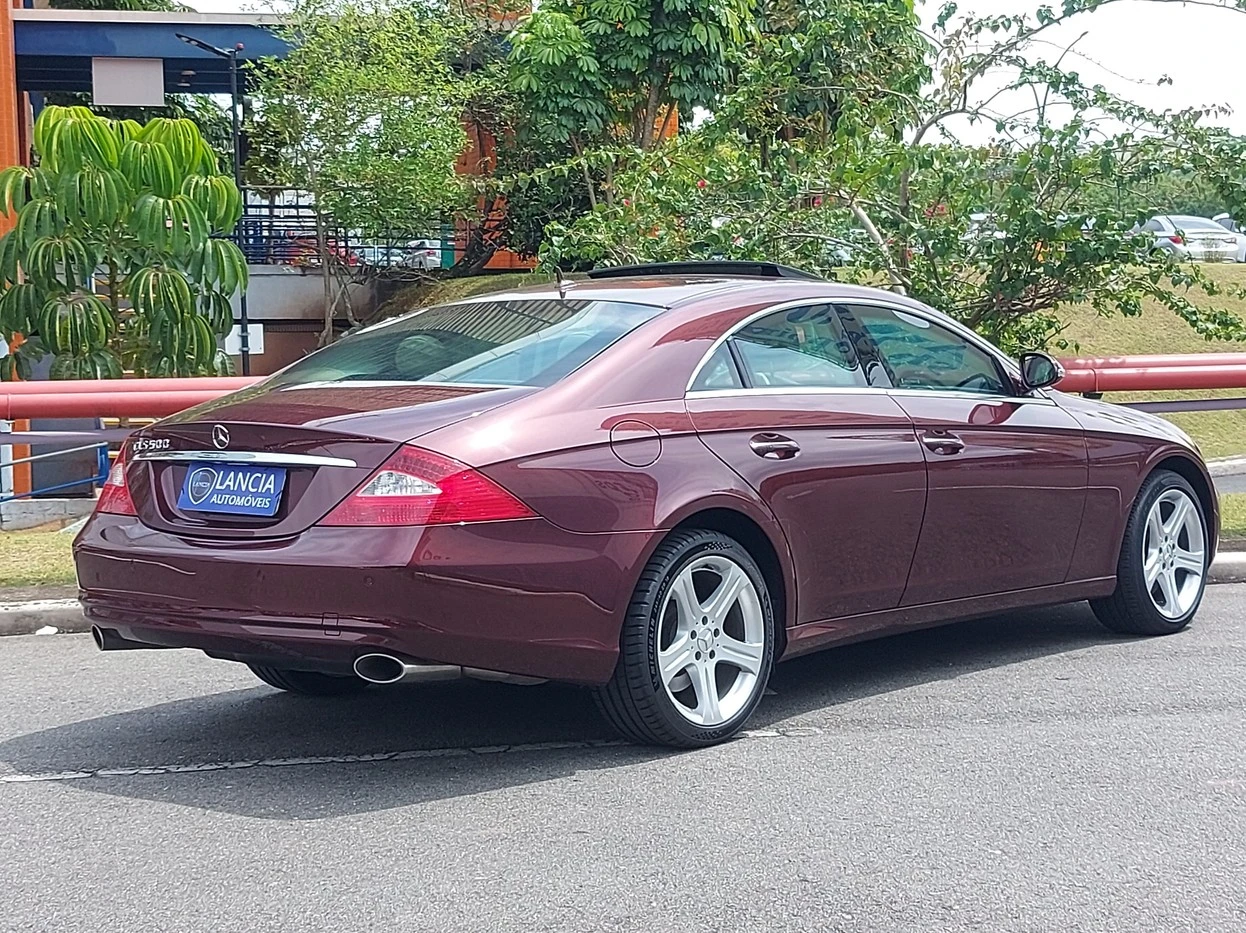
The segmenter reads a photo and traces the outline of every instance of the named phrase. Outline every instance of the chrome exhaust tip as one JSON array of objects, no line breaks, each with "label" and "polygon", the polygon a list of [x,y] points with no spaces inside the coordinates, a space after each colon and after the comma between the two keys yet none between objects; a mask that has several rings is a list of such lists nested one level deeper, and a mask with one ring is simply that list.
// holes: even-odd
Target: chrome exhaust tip
[{"label": "chrome exhaust tip", "polygon": [[136,641],[124,637],[115,630],[101,627],[97,625],[91,625],[91,636],[98,649],[102,651],[130,650],[141,649],[160,648],[165,646]]},{"label": "chrome exhaust tip", "polygon": [[396,656],[380,653],[364,654],[355,660],[353,668],[356,675],[369,683],[385,685],[407,682],[425,682],[455,680],[463,676],[462,668],[457,665],[415,664],[404,661]]}]

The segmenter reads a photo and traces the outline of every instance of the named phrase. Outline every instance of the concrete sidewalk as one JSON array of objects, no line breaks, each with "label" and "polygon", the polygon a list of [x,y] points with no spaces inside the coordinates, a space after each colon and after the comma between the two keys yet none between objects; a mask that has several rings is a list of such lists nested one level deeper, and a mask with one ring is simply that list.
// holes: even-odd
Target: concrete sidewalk
[{"label": "concrete sidewalk", "polygon": [[[83,617],[76,599],[68,596],[55,598],[30,598],[31,588],[15,591],[6,599],[5,589],[0,587],[0,636],[11,635],[78,633],[88,632],[90,627]],[[1246,550],[1219,553],[1210,568],[1209,584],[1246,583]]]}]

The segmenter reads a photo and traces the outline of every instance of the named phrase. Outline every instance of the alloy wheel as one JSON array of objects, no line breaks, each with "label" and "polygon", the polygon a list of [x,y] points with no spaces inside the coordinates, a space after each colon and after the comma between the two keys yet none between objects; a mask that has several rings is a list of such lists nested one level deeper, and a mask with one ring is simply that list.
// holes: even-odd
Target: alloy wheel
[{"label": "alloy wheel", "polygon": [[1201,592],[1206,571],[1205,535],[1198,507],[1182,488],[1170,488],[1158,497],[1148,512],[1143,547],[1143,576],[1151,601],[1159,613],[1169,619],[1177,619],[1186,614],[1196,603]]},{"label": "alloy wheel", "polygon": [[668,591],[661,610],[657,654],[659,678],[678,712],[687,720],[702,727],[713,727],[731,720],[749,703],[758,685],[765,653],[765,629],[761,599],[750,577],[740,565],[728,557],[713,555],[700,557],[683,566]]}]

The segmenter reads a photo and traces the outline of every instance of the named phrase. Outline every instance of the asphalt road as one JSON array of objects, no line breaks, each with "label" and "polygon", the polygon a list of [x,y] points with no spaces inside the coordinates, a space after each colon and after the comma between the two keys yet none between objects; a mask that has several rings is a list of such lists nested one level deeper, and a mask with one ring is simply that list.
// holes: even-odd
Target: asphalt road
[{"label": "asphalt road", "polygon": [[1215,477],[1212,479],[1217,491],[1219,495],[1234,493],[1241,493],[1246,492],[1246,473]]},{"label": "asphalt road", "polygon": [[782,666],[748,736],[717,749],[680,754],[613,744],[585,694],[570,688],[459,684],[391,688],[344,700],[300,700],[258,685],[244,669],[186,652],[97,653],[85,635],[0,638],[0,931],[159,931],[682,931],[1242,931],[1246,925],[1246,585],[1211,588],[1195,628],[1174,637],[1146,640],[1117,639],[1100,630],[1085,606],[1011,615],[832,651]]}]

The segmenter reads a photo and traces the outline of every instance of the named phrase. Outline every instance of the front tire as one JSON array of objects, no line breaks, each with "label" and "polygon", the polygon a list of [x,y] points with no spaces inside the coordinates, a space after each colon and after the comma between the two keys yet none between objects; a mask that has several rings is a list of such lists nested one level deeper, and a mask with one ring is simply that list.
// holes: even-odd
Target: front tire
[{"label": "front tire", "polygon": [[316,672],[274,668],[260,665],[248,664],[249,669],[264,683],[281,690],[301,695],[323,697],[349,695],[359,693],[370,685],[358,677],[327,674]]},{"label": "front tire", "polygon": [[1198,610],[1206,585],[1209,548],[1206,518],[1199,500],[1191,484],[1177,473],[1160,469],[1147,478],[1140,490],[1127,524],[1118,565],[1116,590],[1110,597],[1090,601],[1099,622],[1113,632],[1132,635],[1164,635],[1185,629]]},{"label": "front tire", "polygon": [[775,620],[769,591],[755,560],[741,544],[723,533],[707,530],[675,531],[660,545],[642,573],[627,612],[620,639],[620,656],[612,680],[594,693],[603,715],[623,736],[637,742],[687,748],[709,746],[729,739],[741,729],[761,701],[774,660]]}]

